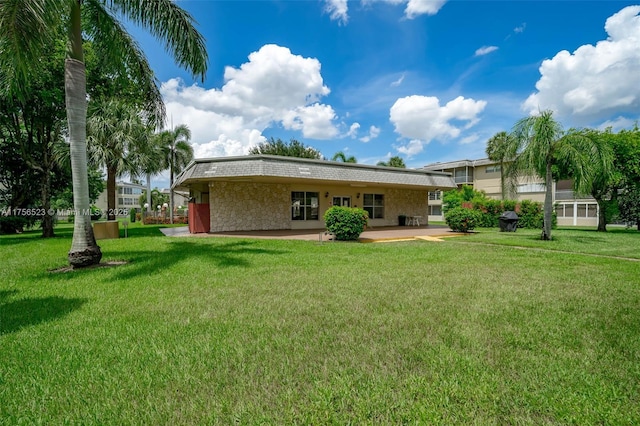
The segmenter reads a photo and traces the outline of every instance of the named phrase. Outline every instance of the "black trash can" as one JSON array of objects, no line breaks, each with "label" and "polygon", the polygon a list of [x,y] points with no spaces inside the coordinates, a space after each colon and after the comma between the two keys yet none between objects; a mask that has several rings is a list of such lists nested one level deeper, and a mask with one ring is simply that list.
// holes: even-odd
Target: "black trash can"
[{"label": "black trash can", "polygon": [[499,218],[499,226],[501,232],[516,232],[517,226],[519,219],[518,215],[513,211],[505,211]]},{"label": "black trash can", "polygon": [[406,226],[406,222],[407,216],[405,215],[399,215],[398,218],[398,222],[399,226]]}]

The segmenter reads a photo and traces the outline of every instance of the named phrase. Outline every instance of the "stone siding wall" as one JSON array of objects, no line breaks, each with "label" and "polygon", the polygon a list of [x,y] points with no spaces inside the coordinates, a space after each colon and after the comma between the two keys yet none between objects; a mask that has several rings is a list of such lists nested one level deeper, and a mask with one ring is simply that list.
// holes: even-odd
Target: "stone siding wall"
[{"label": "stone siding wall", "polygon": [[[360,193],[377,193],[385,195],[385,218],[372,220],[371,224],[375,226],[398,226],[398,215],[422,216],[421,225],[427,224],[428,206],[428,191],[387,188],[361,190],[348,187],[327,187],[312,185],[307,186],[297,185],[245,182],[214,182],[209,185],[211,232],[294,229],[313,228],[322,228],[324,224],[322,217],[334,195],[352,196],[352,205],[362,207],[362,199]],[[291,221],[291,190],[300,191],[316,191],[320,193],[320,219],[316,221]],[[329,196],[325,197],[326,192]]]},{"label": "stone siding wall", "polygon": [[398,215],[423,216],[420,222],[422,226],[427,223],[428,211],[428,191],[418,190],[394,189],[390,188],[385,191],[385,225],[391,226],[398,225]]},{"label": "stone siding wall", "polygon": [[252,230],[269,230],[290,229],[290,194],[289,185],[283,184],[254,183],[249,182],[216,182],[210,184],[210,200],[211,232],[245,231]]}]

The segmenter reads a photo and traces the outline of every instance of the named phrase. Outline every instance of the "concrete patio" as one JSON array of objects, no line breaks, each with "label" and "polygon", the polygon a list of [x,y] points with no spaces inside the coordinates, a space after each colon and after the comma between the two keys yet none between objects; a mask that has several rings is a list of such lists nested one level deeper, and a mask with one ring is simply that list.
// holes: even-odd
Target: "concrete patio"
[{"label": "concrete patio", "polygon": [[[188,227],[165,228],[160,229],[166,236],[181,237],[229,237],[244,238],[267,239],[282,239],[320,241],[330,241],[331,236],[324,233],[325,229],[301,230],[281,230],[259,231],[247,231],[189,234]],[[445,225],[429,225],[427,226],[397,226],[369,228],[362,233],[360,237],[360,242],[375,242],[420,239],[435,239],[439,237],[462,235],[454,232]]]}]

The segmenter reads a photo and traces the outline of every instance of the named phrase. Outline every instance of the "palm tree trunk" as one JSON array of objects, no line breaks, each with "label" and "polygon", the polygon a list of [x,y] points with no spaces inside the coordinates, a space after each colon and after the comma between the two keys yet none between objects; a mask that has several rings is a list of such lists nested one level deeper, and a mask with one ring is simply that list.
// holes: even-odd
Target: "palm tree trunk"
[{"label": "palm tree trunk", "polygon": [[116,168],[112,166],[108,166],[107,169],[107,220],[116,220],[116,214],[115,216],[116,208]]},{"label": "palm tree trunk", "polygon": [[606,200],[600,197],[595,198],[598,204],[599,209],[598,216],[598,223],[597,232],[605,232],[607,231],[606,227],[607,221],[606,222],[607,210],[608,206]]},{"label": "palm tree trunk", "polygon": [[151,175],[147,173],[147,183],[146,181],[147,187],[146,197],[147,209],[147,213],[150,213],[152,209],[151,187]]},{"label": "palm tree trunk", "polygon": [[173,224],[173,215],[174,201],[173,184],[174,176],[173,165],[173,161],[170,168],[170,186],[169,190],[170,194],[170,223]]},{"label": "palm tree trunk", "polygon": [[44,168],[44,174],[41,189],[41,203],[44,213],[41,224],[42,230],[42,238],[51,238],[55,236],[54,231],[54,216],[50,210],[51,204],[51,200],[50,193],[51,183],[50,162],[47,154],[45,151]]},{"label": "palm tree trunk", "polygon": [[75,216],[72,245],[67,257],[70,263],[74,268],[87,266],[99,263],[102,256],[100,248],[96,243],[90,219],[86,145],[86,112],[87,108],[86,93],[86,70],[83,62],[75,59],[65,59],[65,90],[66,106],[69,128],[73,193]]},{"label": "palm tree trunk", "polygon": [[545,240],[551,240],[552,216],[553,206],[552,202],[553,192],[553,183],[551,162],[548,160],[546,167],[545,187],[545,192],[544,213],[542,239]]}]

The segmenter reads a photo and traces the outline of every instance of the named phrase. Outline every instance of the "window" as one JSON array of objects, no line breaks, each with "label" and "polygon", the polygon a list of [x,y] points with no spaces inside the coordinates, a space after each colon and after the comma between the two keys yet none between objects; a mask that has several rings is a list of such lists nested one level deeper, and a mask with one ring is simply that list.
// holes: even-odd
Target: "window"
[{"label": "window", "polygon": [[544,184],[538,183],[530,183],[528,184],[522,184],[518,185],[517,193],[528,193],[545,192],[545,188]]},{"label": "window", "polygon": [[429,191],[428,195],[428,199],[431,200],[440,200],[442,195],[442,191]]},{"label": "window", "polygon": [[496,173],[501,171],[501,166],[499,165],[494,165],[490,166],[487,166],[485,170],[486,173]]},{"label": "window", "polygon": [[384,194],[364,194],[363,199],[363,210],[367,211],[370,219],[377,219],[384,218]]},{"label": "window", "polygon": [[291,192],[291,216],[292,220],[319,220],[319,192]]},{"label": "window", "polygon": [[441,216],[442,214],[442,206],[438,205],[430,205],[429,208],[429,215],[432,216]]},{"label": "window", "polygon": [[556,209],[557,217],[572,218],[573,218],[574,214],[574,205],[572,204],[559,204]]}]

